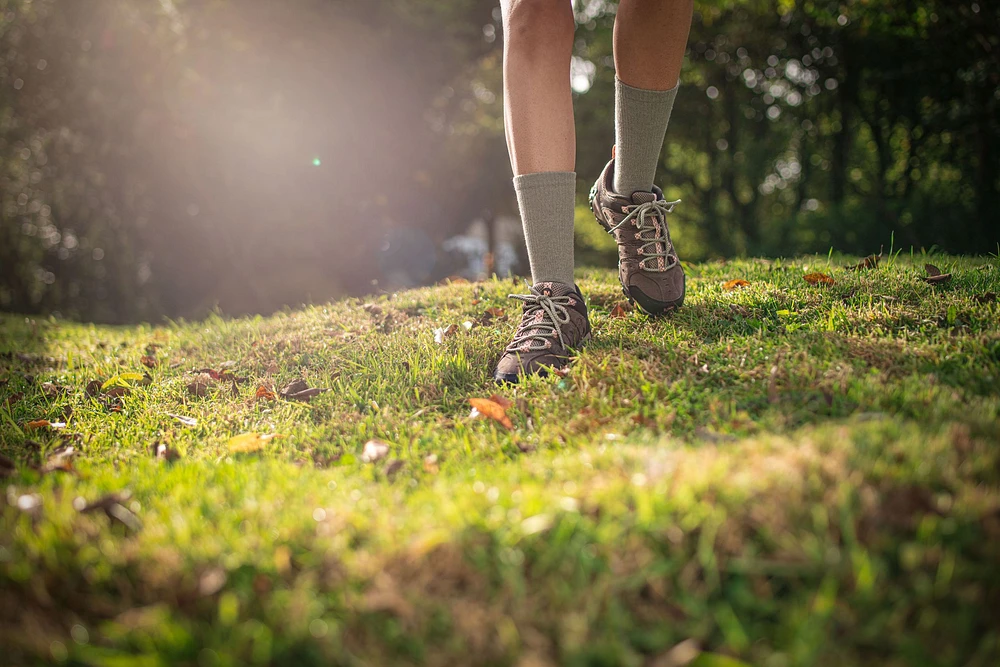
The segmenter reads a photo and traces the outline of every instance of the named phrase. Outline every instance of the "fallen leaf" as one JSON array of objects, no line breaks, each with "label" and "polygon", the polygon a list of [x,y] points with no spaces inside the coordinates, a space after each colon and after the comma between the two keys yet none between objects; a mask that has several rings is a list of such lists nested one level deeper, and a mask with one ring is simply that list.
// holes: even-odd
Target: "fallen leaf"
[{"label": "fallen leaf", "polygon": [[40,419],[27,422],[25,425],[26,430],[37,430],[47,428],[58,430],[66,427],[66,423],[62,422],[51,422],[45,419]]},{"label": "fallen leaf", "polygon": [[997,302],[997,296],[994,292],[989,292],[982,295],[978,295],[973,297],[975,301],[981,304],[988,304]]},{"label": "fallen leaf", "polygon": [[158,360],[154,357],[149,355],[141,356],[140,363],[148,368],[155,368],[158,364]]},{"label": "fallen leaf", "polygon": [[743,279],[736,279],[725,282],[722,287],[727,291],[732,291],[736,289],[749,286],[750,284],[749,282]]},{"label": "fallen leaf", "polygon": [[200,373],[187,385],[187,389],[190,394],[199,397],[203,397],[207,395],[209,388],[215,386],[217,378],[213,378],[210,373]]},{"label": "fallen leaf", "polygon": [[194,418],[171,413],[164,413],[168,416],[176,420],[182,424],[186,426],[192,427],[197,426],[197,419]]},{"label": "fallen leaf", "polygon": [[43,392],[48,398],[52,399],[56,398],[65,391],[64,387],[55,384],[51,382],[44,382],[41,387]]},{"label": "fallen leaf", "polygon": [[390,479],[394,478],[403,467],[404,465],[404,461],[400,459],[394,459],[387,463],[384,469],[385,476]]},{"label": "fallen leaf", "polygon": [[382,314],[383,310],[381,307],[375,304],[363,304],[362,309],[366,311],[371,315],[376,316]]},{"label": "fallen leaf", "polygon": [[154,443],[150,448],[154,457],[158,460],[169,462],[172,462],[180,458],[179,452],[175,449],[164,443]]},{"label": "fallen leaf", "polygon": [[113,522],[118,522],[133,532],[140,530],[142,526],[135,514],[125,507],[123,503],[132,496],[128,491],[120,493],[112,493],[88,504],[83,498],[75,498],[74,505],[80,513],[89,513],[101,511]]},{"label": "fallen leaf", "polygon": [[457,284],[468,284],[469,280],[463,277],[454,275],[442,279],[439,283],[440,285]]},{"label": "fallen leaf", "polygon": [[701,655],[701,651],[697,641],[693,639],[687,639],[679,643],[663,654],[652,660],[648,667],[683,667],[690,664]]},{"label": "fallen leaf", "polygon": [[362,461],[366,463],[372,463],[380,460],[384,458],[388,455],[390,449],[389,444],[383,441],[373,439],[365,443],[361,457]]},{"label": "fallen leaf", "polygon": [[882,256],[873,254],[861,260],[857,265],[846,266],[845,269],[856,271],[872,269],[877,268]]},{"label": "fallen leaf", "polygon": [[88,396],[94,397],[100,394],[103,382],[99,380],[93,380],[88,383],[85,390]]},{"label": "fallen leaf", "polygon": [[925,269],[928,275],[929,276],[921,278],[926,282],[933,284],[945,283],[950,281],[952,277],[951,273],[946,274],[941,272],[939,268],[931,264],[925,264]]},{"label": "fallen leaf", "polygon": [[609,314],[613,318],[617,318],[619,319],[627,317],[628,313],[632,311],[632,305],[625,303],[619,303],[614,306]]},{"label": "fallen leaf", "polygon": [[429,454],[424,458],[423,465],[424,471],[433,474],[437,474],[439,471],[438,456],[435,454]]},{"label": "fallen leaf", "polygon": [[120,386],[113,386],[104,391],[104,396],[115,397],[121,397],[127,395],[130,391],[128,387]]},{"label": "fallen leaf", "polygon": [[261,450],[268,441],[281,436],[274,434],[264,435],[256,433],[247,433],[233,437],[228,441],[227,446],[230,453],[252,453]]},{"label": "fallen leaf", "polygon": [[265,370],[265,374],[272,375],[280,371],[279,366],[275,362],[271,362]]},{"label": "fallen leaf", "polygon": [[447,327],[434,329],[434,339],[436,344],[444,344],[446,338],[453,336],[460,330],[457,324],[452,324]]},{"label": "fallen leaf", "polygon": [[200,594],[204,596],[210,596],[220,591],[226,583],[227,579],[227,575],[224,569],[220,567],[212,567],[202,574],[199,579],[198,589]]},{"label": "fallen leaf", "polygon": [[489,418],[497,422],[509,430],[513,430],[513,424],[510,419],[506,414],[506,408],[491,399],[479,398],[470,398],[469,402],[474,407],[470,417],[475,418],[481,415]]},{"label": "fallen leaf", "polygon": [[2,454],[0,454],[0,478],[3,478],[11,476],[16,472],[16,464],[13,460]]},{"label": "fallen leaf", "polygon": [[514,405],[514,402],[504,397],[497,394],[493,394],[490,396],[490,400],[499,405],[505,410],[508,409]]},{"label": "fallen leaf", "polygon": [[256,400],[273,400],[276,398],[276,394],[265,385],[259,385],[255,393],[254,398]]},{"label": "fallen leaf", "polygon": [[65,445],[56,449],[47,457],[46,462],[41,469],[41,473],[46,474],[53,472],[73,472],[72,460],[77,454],[74,446],[70,445]]},{"label": "fallen leaf", "polygon": [[16,392],[6,397],[5,402],[8,406],[12,406],[21,400],[24,396],[23,392]]},{"label": "fallen leaf", "polygon": [[320,388],[310,388],[304,380],[299,379],[293,381],[280,391],[278,395],[287,400],[293,400],[309,402],[312,397],[329,390]]},{"label": "fallen leaf", "polygon": [[823,273],[811,273],[803,276],[805,281],[812,285],[822,284],[829,285],[835,284],[835,280]]}]

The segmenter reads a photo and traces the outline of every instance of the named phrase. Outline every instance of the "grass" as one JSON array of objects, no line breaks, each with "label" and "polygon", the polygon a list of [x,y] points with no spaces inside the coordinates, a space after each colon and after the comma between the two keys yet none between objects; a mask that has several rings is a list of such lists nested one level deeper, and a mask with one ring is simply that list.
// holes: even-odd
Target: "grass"
[{"label": "grass", "polygon": [[[565,377],[536,378],[498,391],[488,375],[513,326],[510,280],[440,286],[253,318],[116,328],[4,315],[0,328],[0,440],[6,478],[0,509],[0,661],[8,664],[141,665],[683,665],[995,665],[1000,657],[1000,307],[988,294],[1000,292],[1000,262],[995,258],[934,257],[954,279],[938,286],[921,282],[923,258],[897,257],[867,271],[846,271],[836,256],[691,266],[687,306],[667,320],[610,316],[621,295],[614,274],[596,270],[581,276],[597,335]],[[513,429],[470,415],[469,397],[509,397]],[[259,386],[278,389],[299,378],[328,391],[306,402],[254,397]],[[203,381],[204,396],[193,395],[194,370],[224,367],[246,383]],[[87,395],[87,383],[117,377],[121,396]],[[387,458],[365,463],[363,445],[373,438],[390,444]],[[827,272],[837,284],[811,287],[803,274]],[[508,309],[508,321],[478,322],[492,308]],[[437,344],[434,330],[452,324],[459,330]],[[62,429],[28,427],[38,419],[67,423]],[[67,462],[52,457],[69,444],[77,455]],[[728,292],[721,284],[739,277],[751,283]],[[252,433],[281,437],[235,441],[232,437]]]}]

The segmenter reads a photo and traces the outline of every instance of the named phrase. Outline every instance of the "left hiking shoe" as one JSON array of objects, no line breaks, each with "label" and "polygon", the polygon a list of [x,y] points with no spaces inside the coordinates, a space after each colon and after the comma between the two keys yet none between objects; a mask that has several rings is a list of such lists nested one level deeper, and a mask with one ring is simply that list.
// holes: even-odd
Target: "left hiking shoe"
[{"label": "left hiking shoe", "polygon": [[548,368],[563,368],[568,362],[572,350],[581,347],[589,339],[591,332],[586,304],[579,290],[574,286],[556,282],[541,282],[530,287],[529,294],[509,296],[523,302],[522,317],[512,340],[505,350],[494,373],[495,381],[503,383],[516,383],[521,376],[528,374],[546,375]]},{"label": "left hiking shoe", "polygon": [[614,163],[612,159],[592,189],[589,198],[591,208],[597,220],[606,231],[614,236],[619,248],[619,277],[625,296],[649,314],[661,315],[680,307],[683,303],[685,294],[685,276],[672,242],[666,218],[679,201],[666,202],[660,189],[654,185],[652,191],[637,191],[628,196],[613,191]]}]

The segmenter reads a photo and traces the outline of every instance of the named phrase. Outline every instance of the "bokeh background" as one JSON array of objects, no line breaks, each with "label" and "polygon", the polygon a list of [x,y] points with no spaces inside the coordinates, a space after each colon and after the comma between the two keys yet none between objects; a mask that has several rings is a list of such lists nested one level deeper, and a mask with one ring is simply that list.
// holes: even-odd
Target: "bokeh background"
[{"label": "bokeh background", "polygon": [[[0,309],[111,322],[199,317],[216,308],[226,313],[268,312],[296,304],[438,281],[447,276],[527,272],[501,127],[501,18],[496,0],[5,0],[0,11]],[[670,198],[681,198],[674,236],[684,259],[838,251],[866,254],[885,246],[996,254],[1000,237],[1000,3],[983,0],[698,0],[687,60],[658,177]],[[615,2],[576,0],[578,27],[571,77],[575,93],[581,204],[613,143],[613,66],[610,41]],[[578,262],[614,265],[614,251],[581,205],[578,214]]]}]

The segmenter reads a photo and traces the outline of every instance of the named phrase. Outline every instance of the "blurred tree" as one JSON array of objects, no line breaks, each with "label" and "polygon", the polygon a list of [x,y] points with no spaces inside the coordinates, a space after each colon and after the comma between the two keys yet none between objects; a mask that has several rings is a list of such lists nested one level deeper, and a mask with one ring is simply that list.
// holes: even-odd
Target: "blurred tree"
[{"label": "blurred tree", "polygon": [[[502,125],[501,30],[497,0],[298,0],[281,4],[259,0],[76,0],[6,0],[0,13],[0,308],[28,313],[51,312],[104,321],[198,316],[217,305],[227,312],[269,311],[287,304],[436,279],[452,271],[437,248],[476,216],[514,211]],[[675,234],[686,258],[747,253],[770,255],[836,249],[867,254],[895,235],[897,242],[962,252],[996,252],[1000,154],[1000,5],[936,0],[698,0],[687,62],[658,178],[682,204]],[[613,141],[613,64],[610,44],[615,2],[577,0],[578,29],[572,76],[577,96],[578,166],[582,191],[604,164]]]}]

